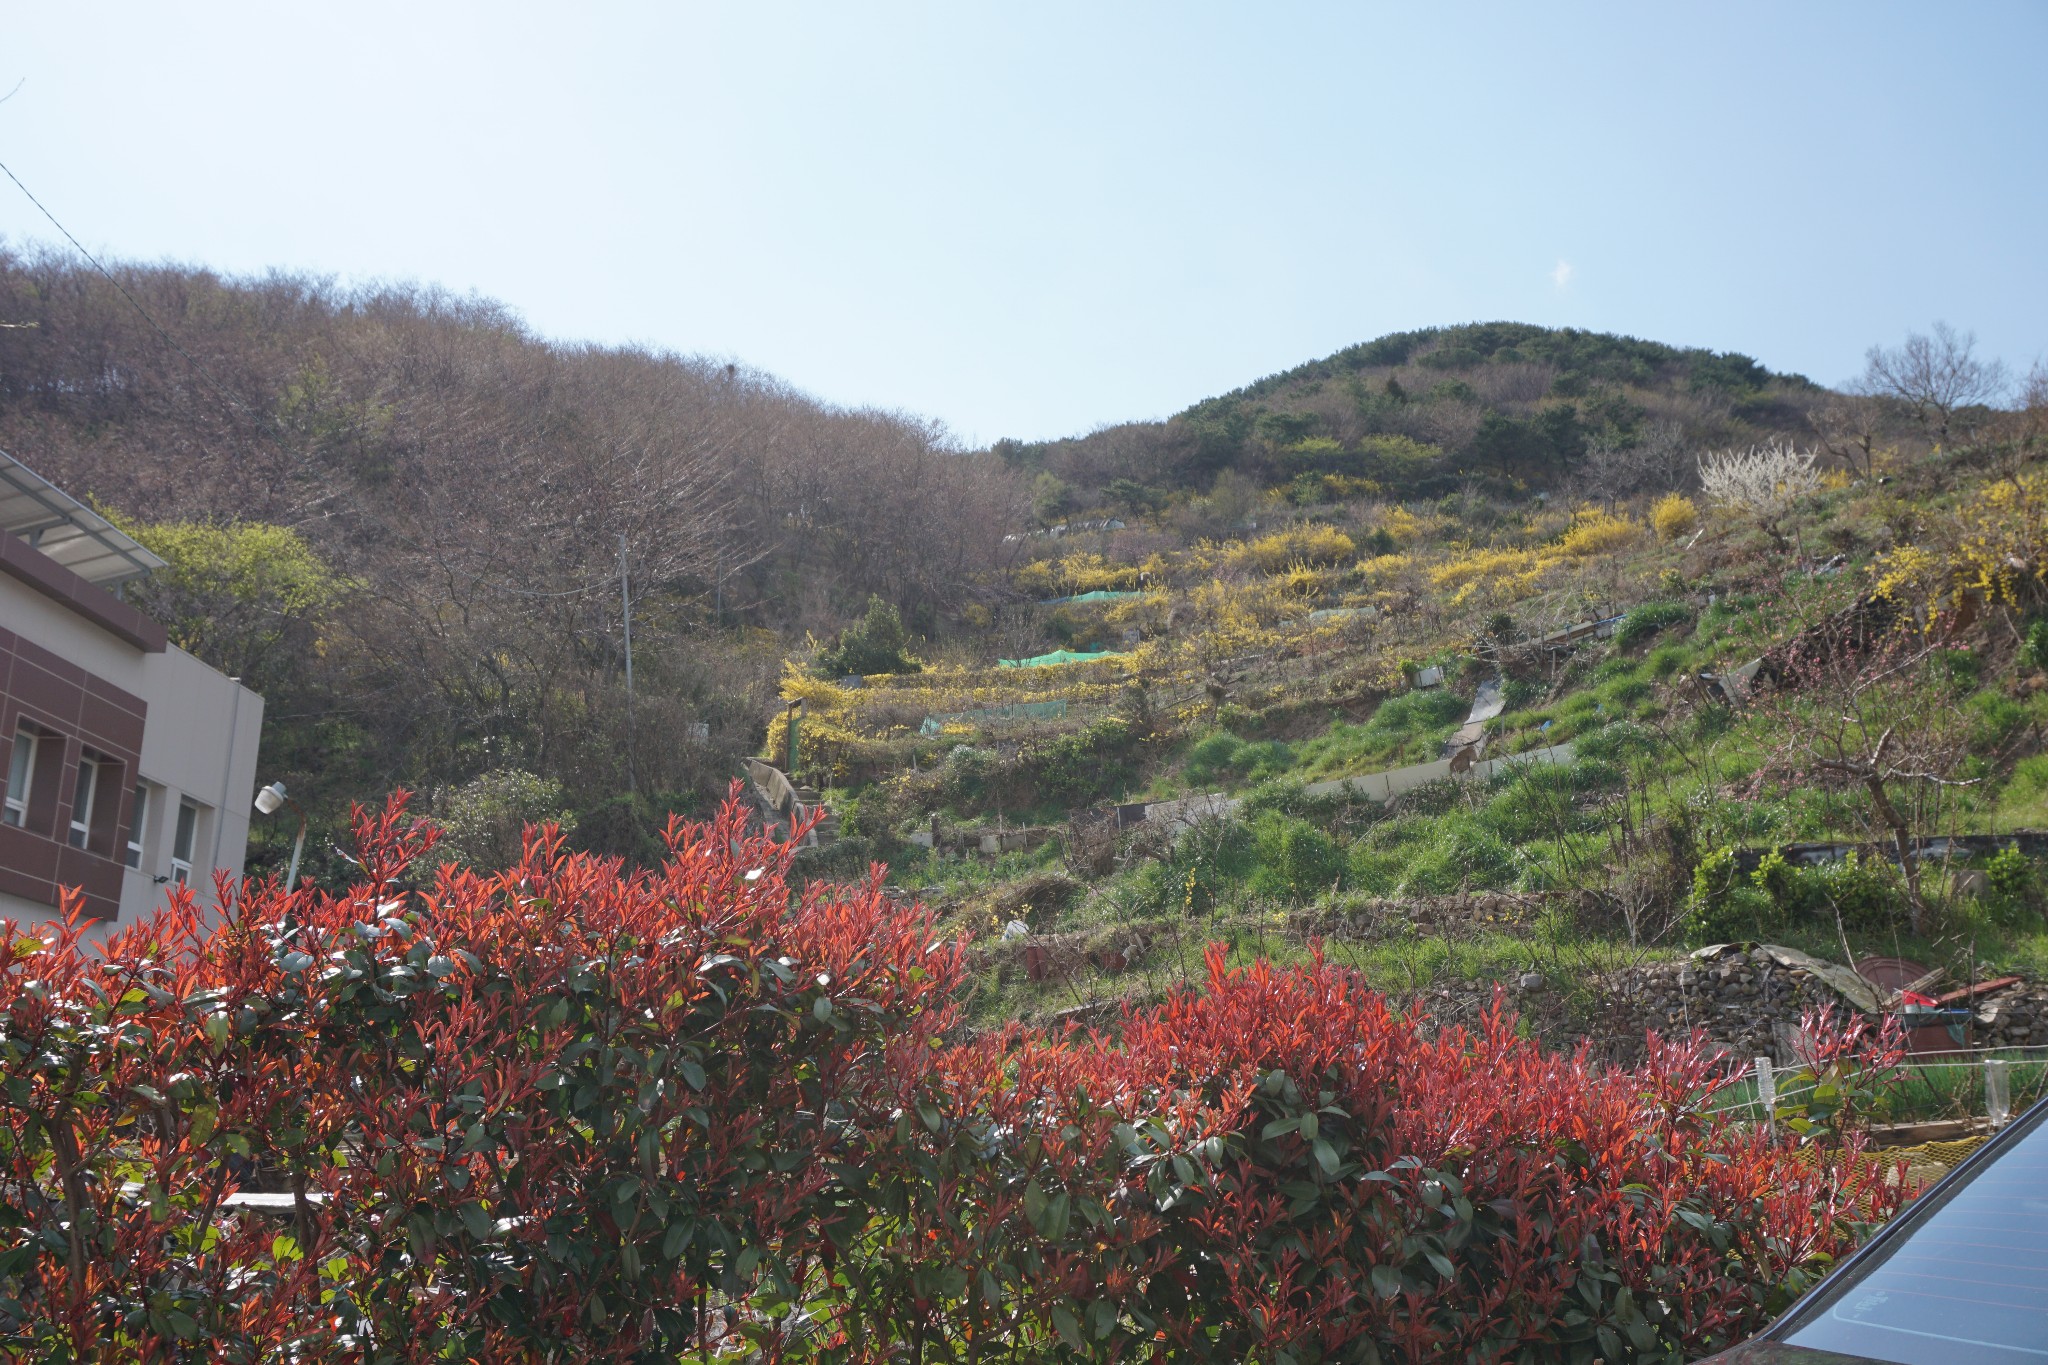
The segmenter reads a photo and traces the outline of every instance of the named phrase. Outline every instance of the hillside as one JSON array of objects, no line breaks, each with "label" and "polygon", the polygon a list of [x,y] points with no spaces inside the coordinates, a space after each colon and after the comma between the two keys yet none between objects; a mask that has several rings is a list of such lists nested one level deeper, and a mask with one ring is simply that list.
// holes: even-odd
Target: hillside
[{"label": "hillside", "polygon": [[[1627,1056],[1643,1028],[1710,1023],[1725,1044],[1760,1051],[1815,998],[1780,988],[1766,1008],[1677,991],[1675,956],[1716,941],[1765,939],[1832,960],[1870,953],[1911,958],[1959,983],[2048,968],[2040,837],[2014,834],[2048,827],[2048,489],[2039,385],[2018,410],[1976,409],[1946,442],[1905,400],[1835,394],[1722,357],[1580,337],[1604,365],[1643,364],[1621,394],[1674,426],[1629,446],[1612,430],[1573,457],[1465,470],[1451,487],[1369,466],[1307,477],[1289,464],[1311,452],[1331,466],[1415,438],[1343,428],[1317,400],[1380,354],[1372,345],[1245,389],[1156,427],[1120,429],[1062,445],[998,451],[1046,483],[1103,450],[1168,449],[1189,422],[1222,412],[1249,431],[1205,488],[1168,470],[1139,494],[1112,480],[1069,501],[1066,520],[1022,538],[1032,557],[1007,578],[1014,600],[907,671],[831,682],[838,669],[793,663],[782,694],[807,704],[803,771],[830,791],[850,839],[805,857],[816,872],[847,874],[875,857],[981,938],[980,1017],[1082,1015],[1155,997],[1197,974],[1202,944],[1222,940],[1242,960],[1324,954],[1395,992],[1428,991],[1440,1012],[1476,1014],[1498,983],[1559,1043],[1587,1036]],[[2048,1044],[2048,1011],[2004,1004],[1994,1038]],[[1539,430],[1568,404],[1531,397],[1527,417],[1499,407],[1480,420]],[[1752,460],[1700,438],[1747,439],[1785,433]],[[1584,373],[1495,351],[1483,366]],[[1476,392],[1487,375],[1464,346],[1455,372]],[[1736,396],[1699,376],[1740,375]]]},{"label": "hillside", "polygon": [[1745,355],[1673,347],[1626,337],[1512,323],[1486,323],[1386,335],[1194,405],[1165,422],[1125,424],[1066,441],[996,443],[1005,463],[1037,477],[1037,509],[1051,520],[1078,509],[1145,511],[1175,492],[1205,488],[1225,472],[1287,487],[1291,501],[1312,506],[1363,489],[1394,498],[1435,497],[1468,485],[1505,495],[1534,488],[1596,488],[1622,495],[1681,484],[1690,475],[1690,452],[1804,429],[1826,393],[1799,375],[1776,375]]},{"label": "hillside", "polygon": [[[999,463],[961,450],[936,426],[900,414],[829,409],[767,376],[695,357],[548,343],[495,303],[403,286],[348,292],[303,276],[232,279],[178,266],[119,266],[119,289],[71,257],[0,251],[0,448],[123,519],[175,565],[141,591],[183,643],[268,696],[263,772],[286,780],[331,827],[355,801],[401,785],[433,793],[493,772],[530,774],[512,786],[576,816],[590,846],[646,857],[666,809],[707,810],[754,741],[784,640],[830,630],[877,592],[930,629],[973,598],[975,577],[997,567],[1021,502]],[[637,701],[630,736],[623,675],[621,543],[634,598]],[[518,824],[486,800],[485,825]]]},{"label": "hillside", "polygon": [[[168,338],[90,271],[16,251],[1,266],[0,343],[0,446],[120,517],[174,566],[140,591],[185,643],[270,698],[263,764],[332,828],[350,803],[411,786],[451,829],[450,853],[485,867],[516,855],[522,821],[561,818],[577,846],[650,861],[668,812],[707,813],[750,753],[789,768],[783,706],[804,702],[796,781],[822,789],[841,838],[802,855],[805,876],[853,877],[875,858],[980,941],[973,1012],[984,1021],[1154,995],[1194,972],[1207,939],[1282,958],[1324,948],[1386,986],[1487,994],[1495,982],[1543,982],[1547,1027],[1576,1037],[1680,947],[1708,936],[1773,938],[1839,957],[1841,941],[1944,962],[1959,979],[1988,966],[2048,967],[2038,866],[2006,861],[1995,882],[1913,862],[1914,839],[2048,826],[2040,386],[2015,409],[1933,409],[1906,396],[1839,395],[1736,355],[1500,322],[1385,336],[1197,404],[1166,421],[972,453],[913,417],[824,407],[765,376],[684,356],[550,344],[494,304],[399,288],[347,293],[310,279],[229,280],[172,266],[118,272]],[[1814,456],[1750,502],[1700,488],[1702,458],[1777,439]],[[1795,840],[1863,845],[1854,884],[1798,869],[1748,877],[1759,852]],[[1868,623],[1875,587],[1893,624],[1881,648],[1814,652],[1846,620]],[[633,600],[636,697],[624,695],[620,541]],[[1700,681],[1757,661],[1763,683],[1735,694]]]}]

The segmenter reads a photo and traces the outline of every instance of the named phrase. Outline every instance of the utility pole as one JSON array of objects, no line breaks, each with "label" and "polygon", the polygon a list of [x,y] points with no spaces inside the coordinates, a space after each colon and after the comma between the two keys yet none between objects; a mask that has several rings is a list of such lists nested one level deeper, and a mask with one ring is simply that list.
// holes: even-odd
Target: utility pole
[{"label": "utility pole", "polygon": [[626,752],[629,788],[629,794],[637,794],[637,777],[635,755],[636,739],[633,663],[632,651],[630,586],[627,555],[627,535],[622,532],[619,536],[619,547],[624,635],[624,660],[626,703]]}]

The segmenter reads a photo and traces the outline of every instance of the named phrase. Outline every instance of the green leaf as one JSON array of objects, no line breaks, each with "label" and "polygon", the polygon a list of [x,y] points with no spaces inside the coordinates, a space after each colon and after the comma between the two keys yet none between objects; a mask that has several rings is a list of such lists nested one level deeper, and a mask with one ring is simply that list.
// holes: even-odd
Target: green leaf
[{"label": "green leaf", "polygon": [[1065,1236],[1070,1222],[1070,1194],[1063,1190],[1053,1195],[1048,1201],[1046,1208],[1046,1236],[1057,1239]]},{"label": "green leaf", "polygon": [[1312,1151],[1317,1162],[1326,1175],[1335,1175],[1341,1166],[1341,1159],[1334,1147],[1326,1141],[1319,1138],[1312,1143]]},{"label": "green leaf", "polygon": [[1047,1199],[1044,1191],[1034,1179],[1026,1187],[1023,1197],[1023,1207],[1028,1222],[1035,1228],[1041,1228],[1043,1224]]},{"label": "green leaf", "polygon": [[465,1228],[475,1240],[484,1241],[489,1239],[492,1229],[492,1223],[487,1210],[478,1201],[469,1201],[460,1206],[459,1213]]},{"label": "green leaf", "polygon": [[1401,1278],[1397,1269],[1390,1265],[1382,1264],[1373,1266],[1370,1276],[1374,1289],[1382,1298],[1391,1300],[1399,1294],[1401,1289]]},{"label": "green leaf", "polygon": [[1298,1131],[1305,1141],[1313,1142],[1317,1140],[1319,1132],[1319,1120],[1312,1111],[1301,1115],[1297,1121]]},{"label": "green leaf", "polygon": [[1062,1306],[1055,1305],[1052,1309],[1051,1314],[1057,1332],[1070,1348],[1076,1351],[1084,1350],[1084,1339],[1079,1325],[1072,1313]]}]

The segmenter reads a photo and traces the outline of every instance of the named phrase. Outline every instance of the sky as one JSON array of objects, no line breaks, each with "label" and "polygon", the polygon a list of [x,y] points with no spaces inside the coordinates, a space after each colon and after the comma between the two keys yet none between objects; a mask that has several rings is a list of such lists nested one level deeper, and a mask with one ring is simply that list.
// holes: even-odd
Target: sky
[{"label": "sky", "polygon": [[[0,160],[95,254],[253,274],[284,268],[355,283],[413,281],[500,299],[545,337],[702,353],[765,370],[831,403],[899,409],[944,421],[963,442],[1049,438],[1151,417],[1391,330],[1501,318],[1741,351],[1830,384],[1860,372],[1865,351],[1945,319],[2021,371],[2048,353],[2048,2],[1689,5],[1180,3],[730,4],[6,4],[0,44]],[[17,187],[0,179],[0,236],[17,245],[59,239]]]}]

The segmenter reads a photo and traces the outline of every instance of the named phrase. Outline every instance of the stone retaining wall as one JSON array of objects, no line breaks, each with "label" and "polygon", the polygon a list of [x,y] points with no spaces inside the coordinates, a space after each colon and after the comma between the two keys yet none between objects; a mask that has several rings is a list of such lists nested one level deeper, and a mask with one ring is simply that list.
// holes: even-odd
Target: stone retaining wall
[{"label": "stone retaining wall", "polygon": [[[1689,960],[1652,962],[1607,975],[1596,986],[1608,1003],[1602,1031],[1619,1043],[1652,1029],[1671,1037],[1701,1026],[1713,1040],[1743,1056],[1766,1055],[1790,1063],[1789,1046],[1804,1011],[1832,1003],[1839,1012],[1850,1008],[1836,992],[1803,969],[1785,967],[1757,948],[1705,962]],[[2048,983],[2022,982],[1976,997],[1969,1046],[2048,1046]]]}]

